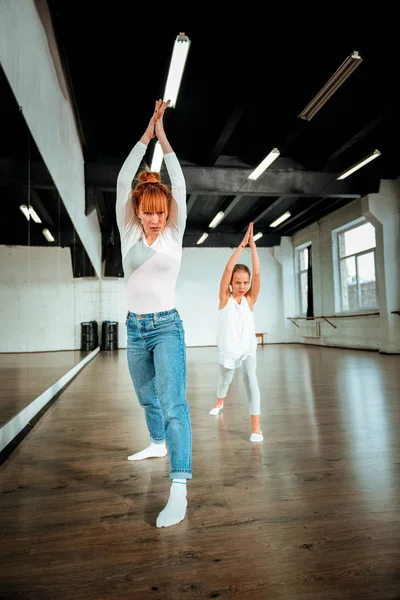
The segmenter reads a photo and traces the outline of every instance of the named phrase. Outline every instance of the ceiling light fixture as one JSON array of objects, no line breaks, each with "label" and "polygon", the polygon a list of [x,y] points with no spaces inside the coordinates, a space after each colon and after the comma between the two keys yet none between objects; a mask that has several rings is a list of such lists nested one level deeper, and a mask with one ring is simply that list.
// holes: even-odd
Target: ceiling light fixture
[{"label": "ceiling light fixture", "polygon": [[268,155],[248,177],[248,179],[255,180],[277,159],[281,152],[275,147]]},{"label": "ceiling light fixture", "polygon": [[373,153],[369,155],[354,165],[337,177],[338,181],[344,179],[368,163],[381,155],[380,151],[376,149]]},{"label": "ceiling light fixture", "polygon": [[216,215],[212,220],[209,225],[209,228],[214,228],[221,222],[225,215],[223,211],[221,211],[216,214]]},{"label": "ceiling light fixture", "polygon": [[264,235],[262,234],[264,233],[261,232],[257,233],[257,234],[253,236],[253,240],[256,241],[262,237]]},{"label": "ceiling light fixture", "polygon": [[54,242],[54,238],[48,229],[43,229],[42,234],[43,232],[44,237],[50,242]]},{"label": "ceiling light fixture", "polygon": [[162,163],[163,161],[163,152],[160,143],[157,141],[154,147],[154,149],[151,167],[151,171],[156,172],[160,172]]},{"label": "ceiling light fixture", "polygon": [[32,206],[29,206],[29,211],[30,215],[34,221],[34,222],[39,223],[41,223],[41,220]]},{"label": "ceiling light fixture", "polygon": [[275,227],[284,221],[288,219],[291,215],[291,213],[287,211],[274,221],[270,224],[270,227]]},{"label": "ceiling light fixture", "polygon": [[[164,94],[164,101],[170,100],[168,107],[171,108],[176,106],[177,99],[180,87],[184,69],[190,45],[190,39],[183,33],[179,33],[175,40],[172,53],[165,89]],[[157,141],[154,147],[152,162],[151,167],[151,171],[160,172],[163,161],[163,153],[159,142]]]},{"label": "ceiling light fixture", "polygon": [[28,207],[25,205],[20,205],[20,209],[23,213],[28,221],[30,220],[30,213]]},{"label": "ceiling light fixture", "polygon": [[203,233],[202,235],[197,242],[197,244],[202,244],[207,238],[209,234],[207,233]]},{"label": "ceiling light fixture", "polygon": [[164,95],[164,101],[170,100],[169,108],[175,107],[179,91],[185,65],[189,49],[191,43],[189,38],[183,33],[179,33],[174,43],[169,69]]},{"label": "ceiling light fixture", "polygon": [[321,89],[313,99],[300,114],[299,117],[305,120],[310,121],[324,105],[329,99],[347,79],[362,62],[362,58],[356,50],[349,56],[348,56],[329,80]]}]

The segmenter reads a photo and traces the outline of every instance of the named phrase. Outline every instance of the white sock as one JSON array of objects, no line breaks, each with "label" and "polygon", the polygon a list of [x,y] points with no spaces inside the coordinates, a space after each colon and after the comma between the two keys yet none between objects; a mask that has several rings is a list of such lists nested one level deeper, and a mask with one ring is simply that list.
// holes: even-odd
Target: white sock
[{"label": "white sock", "polygon": [[210,410],[209,413],[211,415],[218,415],[221,410],[222,410],[224,403],[222,403],[220,407],[216,408],[215,407]]},{"label": "white sock", "polygon": [[173,479],[171,486],[169,499],[167,505],[159,514],[156,523],[157,527],[167,527],[178,523],[185,518],[187,503],[187,498],[186,479]]},{"label": "white sock", "polygon": [[158,457],[163,457],[167,455],[167,449],[165,443],[157,444],[151,441],[151,445],[141,451],[129,456],[128,455],[128,460],[133,461],[142,460],[147,458]]},{"label": "white sock", "polygon": [[250,437],[250,442],[259,442],[263,441],[263,434],[261,433],[252,433]]}]

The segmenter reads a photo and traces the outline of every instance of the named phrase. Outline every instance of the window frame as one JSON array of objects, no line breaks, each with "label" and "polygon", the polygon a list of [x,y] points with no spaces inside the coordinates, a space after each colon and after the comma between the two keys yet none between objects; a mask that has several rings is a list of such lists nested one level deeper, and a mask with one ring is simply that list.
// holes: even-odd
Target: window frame
[{"label": "window frame", "polygon": [[[340,302],[340,312],[344,314],[353,314],[369,312],[379,309],[379,302],[377,284],[377,271],[376,248],[376,231],[375,234],[375,246],[365,250],[347,255],[341,257],[340,246],[340,236],[351,230],[364,226],[365,224],[369,224],[375,228],[371,222],[364,218],[362,221],[357,220],[357,222],[342,227],[336,231],[336,241],[337,249],[338,271],[339,294]],[[374,258],[375,282],[375,293],[377,301],[376,304],[365,307],[360,306],[360,285],[358,273],[358,257],[366,254],[370,254],[372,251]],[[356,284],[357,288],[357,301],[358,307],[355,309],[345,309],[344,307],[342,277],[342,261],[354,257],[355,257]]]},{"label": "window frame", "polygon": [[302,296],[301,277],[302,273],[308,273],[308,267],[301,271],[300,257],[300,253],[310,247],[312,247],[312,241],[304,243],[298,246],[294,249],[295,253],[295,264],[296,286],[295,285],[296,293],[296,311],[298,316],[306,316],[307,312],[307,305],[303,312],[302,308]]}]

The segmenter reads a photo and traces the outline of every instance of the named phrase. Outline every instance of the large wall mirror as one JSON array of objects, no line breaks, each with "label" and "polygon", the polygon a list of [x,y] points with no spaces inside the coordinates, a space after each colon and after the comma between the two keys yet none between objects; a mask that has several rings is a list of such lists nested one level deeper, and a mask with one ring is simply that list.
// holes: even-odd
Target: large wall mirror
[{"label": "large wall mirror", "polygon": [[96,319],[98,312],[95,302],[96,294],[90,293],[90,303],[85,295],[85,280],[98,279],[32,136],[4,72],[0,67],[1,126],[0,149],[0,401],[0,430],[4,426],[84,359],[95,346],[82,348],[81,340],[81,319]]}]

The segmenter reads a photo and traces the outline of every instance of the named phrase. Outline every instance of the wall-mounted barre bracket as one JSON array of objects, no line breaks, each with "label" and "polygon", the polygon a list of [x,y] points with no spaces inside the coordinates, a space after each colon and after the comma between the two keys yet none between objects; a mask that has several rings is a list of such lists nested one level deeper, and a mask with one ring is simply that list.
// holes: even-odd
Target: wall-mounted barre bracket
[{"label": "wall-mounted barre bracket", "polygon": [[323,316],[321,317],[319,317],[323,319],[334,328],[336,329],[338,328],[325,317]]},{"label": "wall-mounted barre bracket", "polygon": [[292,318],[288,317],[287,317],[296,327],[300,328],[300,327]]}]

